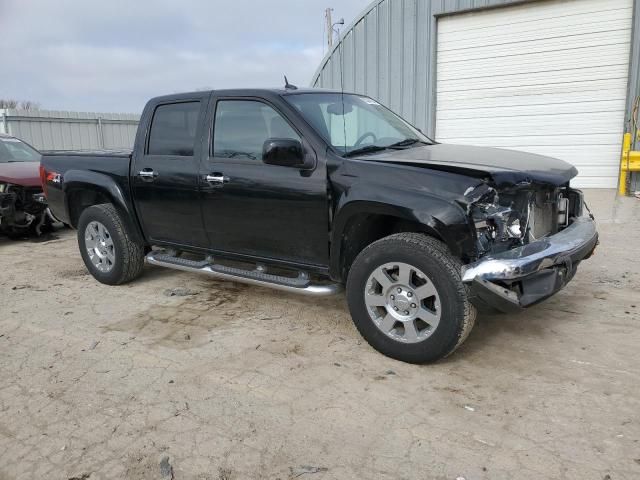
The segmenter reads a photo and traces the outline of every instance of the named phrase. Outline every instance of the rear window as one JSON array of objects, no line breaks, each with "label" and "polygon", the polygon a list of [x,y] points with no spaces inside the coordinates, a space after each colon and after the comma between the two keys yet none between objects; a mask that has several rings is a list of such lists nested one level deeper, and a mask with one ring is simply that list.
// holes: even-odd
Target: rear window
[{"label": "rear window", "polygon": [[200,102],[185,102],[157,106],[153,116],[149,137],[148,148],[148,155],[193,156],[194,146],[200,107]]}]

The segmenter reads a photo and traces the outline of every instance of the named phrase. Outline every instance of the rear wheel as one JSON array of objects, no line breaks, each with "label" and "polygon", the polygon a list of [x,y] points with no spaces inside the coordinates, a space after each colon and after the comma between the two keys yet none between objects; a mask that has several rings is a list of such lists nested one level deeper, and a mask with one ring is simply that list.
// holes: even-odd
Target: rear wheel
[{"label": "rear wheel", "polygon": [[82,258],[87,268],[94,278],[100,282],[111,285],[116,285],[128,282],[136,278],[141,274],[144,263],[144,247],[133,240],[132,236],[115,208],[112,204],[102,204],[89,207],[82,212],[78,224],[78,242]]},{"label": "rear wheel", "polygon": [[371,244],[358,255],[351,268],[347,283],[347,297],[352,317],[357,328],[370,345],[387,356],[410,363],[424,363],[437,360],[450,354],[466,339],[474,324],[476,312],[468,300],[466,288],[461,281],[459,261],[450,255],[445,245],[431,237],[415,233],[402,233],[387,237]]}]

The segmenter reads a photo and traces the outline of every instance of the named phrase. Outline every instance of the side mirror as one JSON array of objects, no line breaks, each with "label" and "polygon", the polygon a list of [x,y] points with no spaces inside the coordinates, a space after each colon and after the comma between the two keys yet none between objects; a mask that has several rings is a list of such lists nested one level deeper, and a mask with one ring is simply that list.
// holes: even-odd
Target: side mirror
[{"label": "side mirror", "polygon": [[263,162],[267,164],[291,167],[305,167],[305,158],[302,145],[300,141],[292,139],[275,138],[271,138],[264,141],[262,154]]}]

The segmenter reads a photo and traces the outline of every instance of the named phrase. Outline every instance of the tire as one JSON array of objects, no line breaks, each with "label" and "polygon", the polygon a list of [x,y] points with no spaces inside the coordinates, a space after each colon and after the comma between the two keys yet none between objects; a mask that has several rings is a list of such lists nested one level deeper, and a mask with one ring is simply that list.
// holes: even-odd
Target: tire
[{"label": "tire", "polygon": [[144,246],[135,242],[116,209],[112,204],[101,204],[86,208],[80,216],[78,224],[78,242],[82,258],[88,270],[97,281],[110,285],[119,285],[130,281],[140,276],[144,265]]},{"label": "tire", "polygon": [[385,355],[404,362],[418,364],[433,362],[449,355],[465,341],[475,322],[476,310],[469,300],[467,290],[461,280],[461,263],[451,255],[443,243],[431,237],[417,233],[400,233],[386,237],[371,244],[358,255],[350,269],[347,282],[347,300],[354,323],[360,333],[371,346]]}]

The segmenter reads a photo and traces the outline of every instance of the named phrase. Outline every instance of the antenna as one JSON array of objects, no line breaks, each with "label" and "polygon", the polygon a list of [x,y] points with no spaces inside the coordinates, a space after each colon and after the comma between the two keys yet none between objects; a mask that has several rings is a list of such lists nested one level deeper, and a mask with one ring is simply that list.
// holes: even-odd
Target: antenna
[{"label": "antenna", "polygon": [[293,90],[297,90],[298,88],[296,85],[290,84],[286,76],[287,75],[284,75],[285,85],[285,89]]}]

